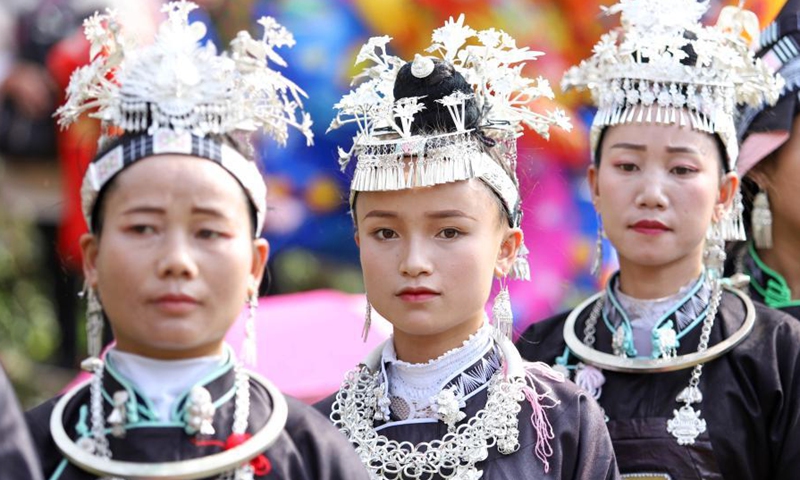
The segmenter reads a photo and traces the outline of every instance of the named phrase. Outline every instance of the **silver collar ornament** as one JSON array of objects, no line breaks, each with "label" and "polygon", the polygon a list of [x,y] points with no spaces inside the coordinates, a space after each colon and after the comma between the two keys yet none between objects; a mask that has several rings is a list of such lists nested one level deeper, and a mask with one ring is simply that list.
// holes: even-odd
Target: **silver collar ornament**
[{"label": "silver collar ornament", "polygon": [[[334,424],[349,438],[373,479],[396,478],[418,479],[439,478],[457,480],[478,480],[483,474],[475,465],[487,458],[489,449],[495,446],[502,455],[510,455],[519,449],[519,414],[522,402],[526,400],[526,372],[519,354],[509,339],[503,338],[496,340],[506,367],[497,371],[488,382],[487,404],[468,420],[460,409],[462,405],[454,391],[443,390],[436,398],[439,419],[447,424],[449,430],[441,439],[414,444],[389,439],[377,431],[374,425],[375,420],[385,421],[389,418],[381,413],[380,397],[387,387],[383,384],[379,363],[382,344],[358,367],[347,374],[332,406],[330,417]],[[557,403],[548,393],[538,394],[540,401],[546,397]],[[549,466],[545,456],[541,458],[547,471]],[[541,436],[547,432],[536,430]]]}]

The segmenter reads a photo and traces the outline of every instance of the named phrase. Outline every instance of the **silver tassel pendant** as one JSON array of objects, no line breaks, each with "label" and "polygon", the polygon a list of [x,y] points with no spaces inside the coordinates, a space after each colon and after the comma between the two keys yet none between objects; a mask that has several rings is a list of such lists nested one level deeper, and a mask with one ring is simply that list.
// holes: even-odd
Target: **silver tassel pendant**
[{"label": "silver tassel pendant", "polygon": [[765,191],[759,191],[756,195],[753,202],[753,209],[751,215],[751,224],[753,233],[753,237],[756,248],[761,249],[767,249],[772,248],[773,244],[772,233],[772,216],[768,196]]},{"label": "silver tassel pendant", "polygon": [[506,285],[502,285],[494,300],[492,310],[492,315],[494,323],[495,332],[500,338],[504,337],[512,340],[513,320],[513,313],[510,300],[510,296]]}]

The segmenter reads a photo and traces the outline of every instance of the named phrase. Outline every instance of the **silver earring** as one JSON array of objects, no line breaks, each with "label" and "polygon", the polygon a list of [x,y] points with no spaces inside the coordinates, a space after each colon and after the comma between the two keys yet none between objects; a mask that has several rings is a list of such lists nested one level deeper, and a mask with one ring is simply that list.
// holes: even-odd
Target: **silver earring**
[{"label": "silver earring", "polygon": [[753,208],[751,215],[751,222],[755,246],[760,249],[768,249],[773,247],[772,234],[772,216],[768,196],[766,191],[759,191],[754,198]]},{"label": "silver earring", "polygon": [[724,263],[726,258],[725,248],[725,244],[721,229],[720,222],[712,222],[707,232],[703,255],[703,261],[706,271],[706,279],[712,285],[720,280],[723,276]]},{"label": "silver earring", "polygon": [[362,335],[363,343],[367,341],[371,324],[371,314],[372,308],[370,303],[365,293],[366,305],[365,317],[362,331]]},{"label": "silver earring", "polygon": [[592,275],[597,276],[600,274],[602,265],[603,255],[603,238],[605,234],[603,229],[602,220],[599,214],[597,214],[597,232],[594,256],[593,262],[591,270]]},{"label": "silver earring", "polygon": [[102,347],[103,321],[103,310],[95,289],[87,286],[85,289],[87,301],[86,327],[88,356],[91,358],[99,358]]},{"label": "silver earring", "polygon": [[257,289],[254,289],[248,298],[249,313],[245,325],[245,336],[242,347],[242,356],[243,362],[247,365],[256,366],[257,356],[255,322],[258,305],[258,298]]},{"label": "silver earring", "polygon": [[500,339],[504,337],[512,341],[513,317],[513,313],[511,305],[509,292],[505,281],[501,281],[501,287],[494,300],[492,310],[492,314],[496,336]]}]

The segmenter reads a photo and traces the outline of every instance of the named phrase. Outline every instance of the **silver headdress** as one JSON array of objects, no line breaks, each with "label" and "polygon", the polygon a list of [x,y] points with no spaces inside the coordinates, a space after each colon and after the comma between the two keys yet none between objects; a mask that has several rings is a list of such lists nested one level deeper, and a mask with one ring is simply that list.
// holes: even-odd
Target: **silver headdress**
[{"label": "silver headdress", "polygon": [[263,17],[257,22],[265,29],[262,38],[254,39],[244,30],[230,43],[230,52],[218,55],[213,44],[199,45],[206,31],[202,22],[189,23],[188,16],[195,4],[182,0],[166,4],[161,10],[169,16],[160,26],[153,45],[138,47],[124,36],[113,11],[92,16],[84,22],[85,34],[91,45],[90,64],[76,70],[72,75],[67,92],[67,102],[57,112],[61,127],[66,127],[87,111],[102,122],[101,149],[122,133],[126,134],[116,146],[100,154],[89,167],[85,175],[82,189],[83,213],[90,226],[92,210],[99,192],[114,175],[131,163],[146,156],[169,153],[195,155],[218,162],[241,183],[257,210],[257,233],[261,228],[266,210],[266,187],[256,165],[230,146],[214,138],[226,135],[240,139],[252,131],[263,130],[281,144],[286,144],[289,126],[298,128],[312,144],[311,119],[303,110],[301,98],[306,95],[298,86],[270,67],[269,62],[285,67],[287,63],[275,52],[276,48],[294,45],[292,34],[270,17]]},{"label": "silver headdress", "polygon": [[[444,133],[412,133],[413,117],[425,109],[421,96],[394,100],[393,88],[398,72],[406,62],[385,52],[390,36],[373,37],[361,48],[355,63],[374,62],[353,80],[362,81],[333,107],[339,111],[328,130],[336,129],[346,124],[357,123],[358,129],[349,152],[339,147],[340,165],[344,171],[352,157],[357,160],[350,194],[360,191],[385,191],[427,186],[476,178],[483,180],[501,199],[507,211],[511,226],[518,227],[521,219],[519,191],[516,185],[516,138],[522,135],[523,124],[547,139],[552,125],[568,130],[572,127],[562,110],[543,113],[534,112],[529,104],[539,97],[554,97],[549,84],[544,78],[531,79],[521,75],[526,62],[543,55],[526,47],[518,48],[510,34],[494,29],[476,31],[465,24],[463,13],[455,22],[452,17],[432,34],[432,43],[426,52],[451,65],[473,88],[472,94],[459,91],[434,101],[446,107],[456,131]],[[412,76],[425,79],[434,69],[433,57],[417,55],[411,67]],[[465,107],[467,99],[474,99],[482,116],[478,129],[465,126]],[[496,144],[488,149],[506,168],[501,167],[486,151],[482,139],[489,138]],[[523,278],[528,276],[526,265],[517,265],[516,276]]]},{"label": "silver headdress", "polygon": [[[758,21],[753,13],[736,7],[724,7],[715,26],[704,26],[699,22],[708,7],[708,1],[684,0],[623,0],[605,10],[607,14],[621,13],[621,28],[604,34],[594,48],[592,56],[566,72],[562,82],[562,88],[588,88],[598,109],[592,125],[590,142],[594,153],[603,129],[608,126],[636,122],[689,125],[696,130],[718,135],[726,149],[729,170],[734,171],[738,155],[738,147],[734,118],[737,105],[758,105],[776,102],[783,84],[750,49],[745,35],[757,41]],[[697,56],[695,61],[689,60],[690,52]]]}]

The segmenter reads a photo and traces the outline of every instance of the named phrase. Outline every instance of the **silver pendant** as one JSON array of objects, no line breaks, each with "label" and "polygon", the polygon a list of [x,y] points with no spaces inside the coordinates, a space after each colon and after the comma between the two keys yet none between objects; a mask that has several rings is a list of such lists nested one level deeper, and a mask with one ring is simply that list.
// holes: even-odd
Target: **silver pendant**
[{"label": "silver pendant", "polygon": [[703,396],[701,392],[698,387],[686,386],[676,398],[676,402],[689,404],[702,402]]},{"label": "silver pendant", "polygon": [[697,437],[701,434],[706,431],[706,421],[700,417],[700,411],[694,409],[688,405],[685,405],[678,410],[674,410],[674,417],[667,422],[667,431],[676,438],[679,445],[693,445]]},{"label": "silver pendant", "polygon": [[626,354],[624,350],[624,346],[626,337],[624,328],[621,324],[613,334],[612,339],[612,350],[614,355],[622,357],[626,357]]}]

